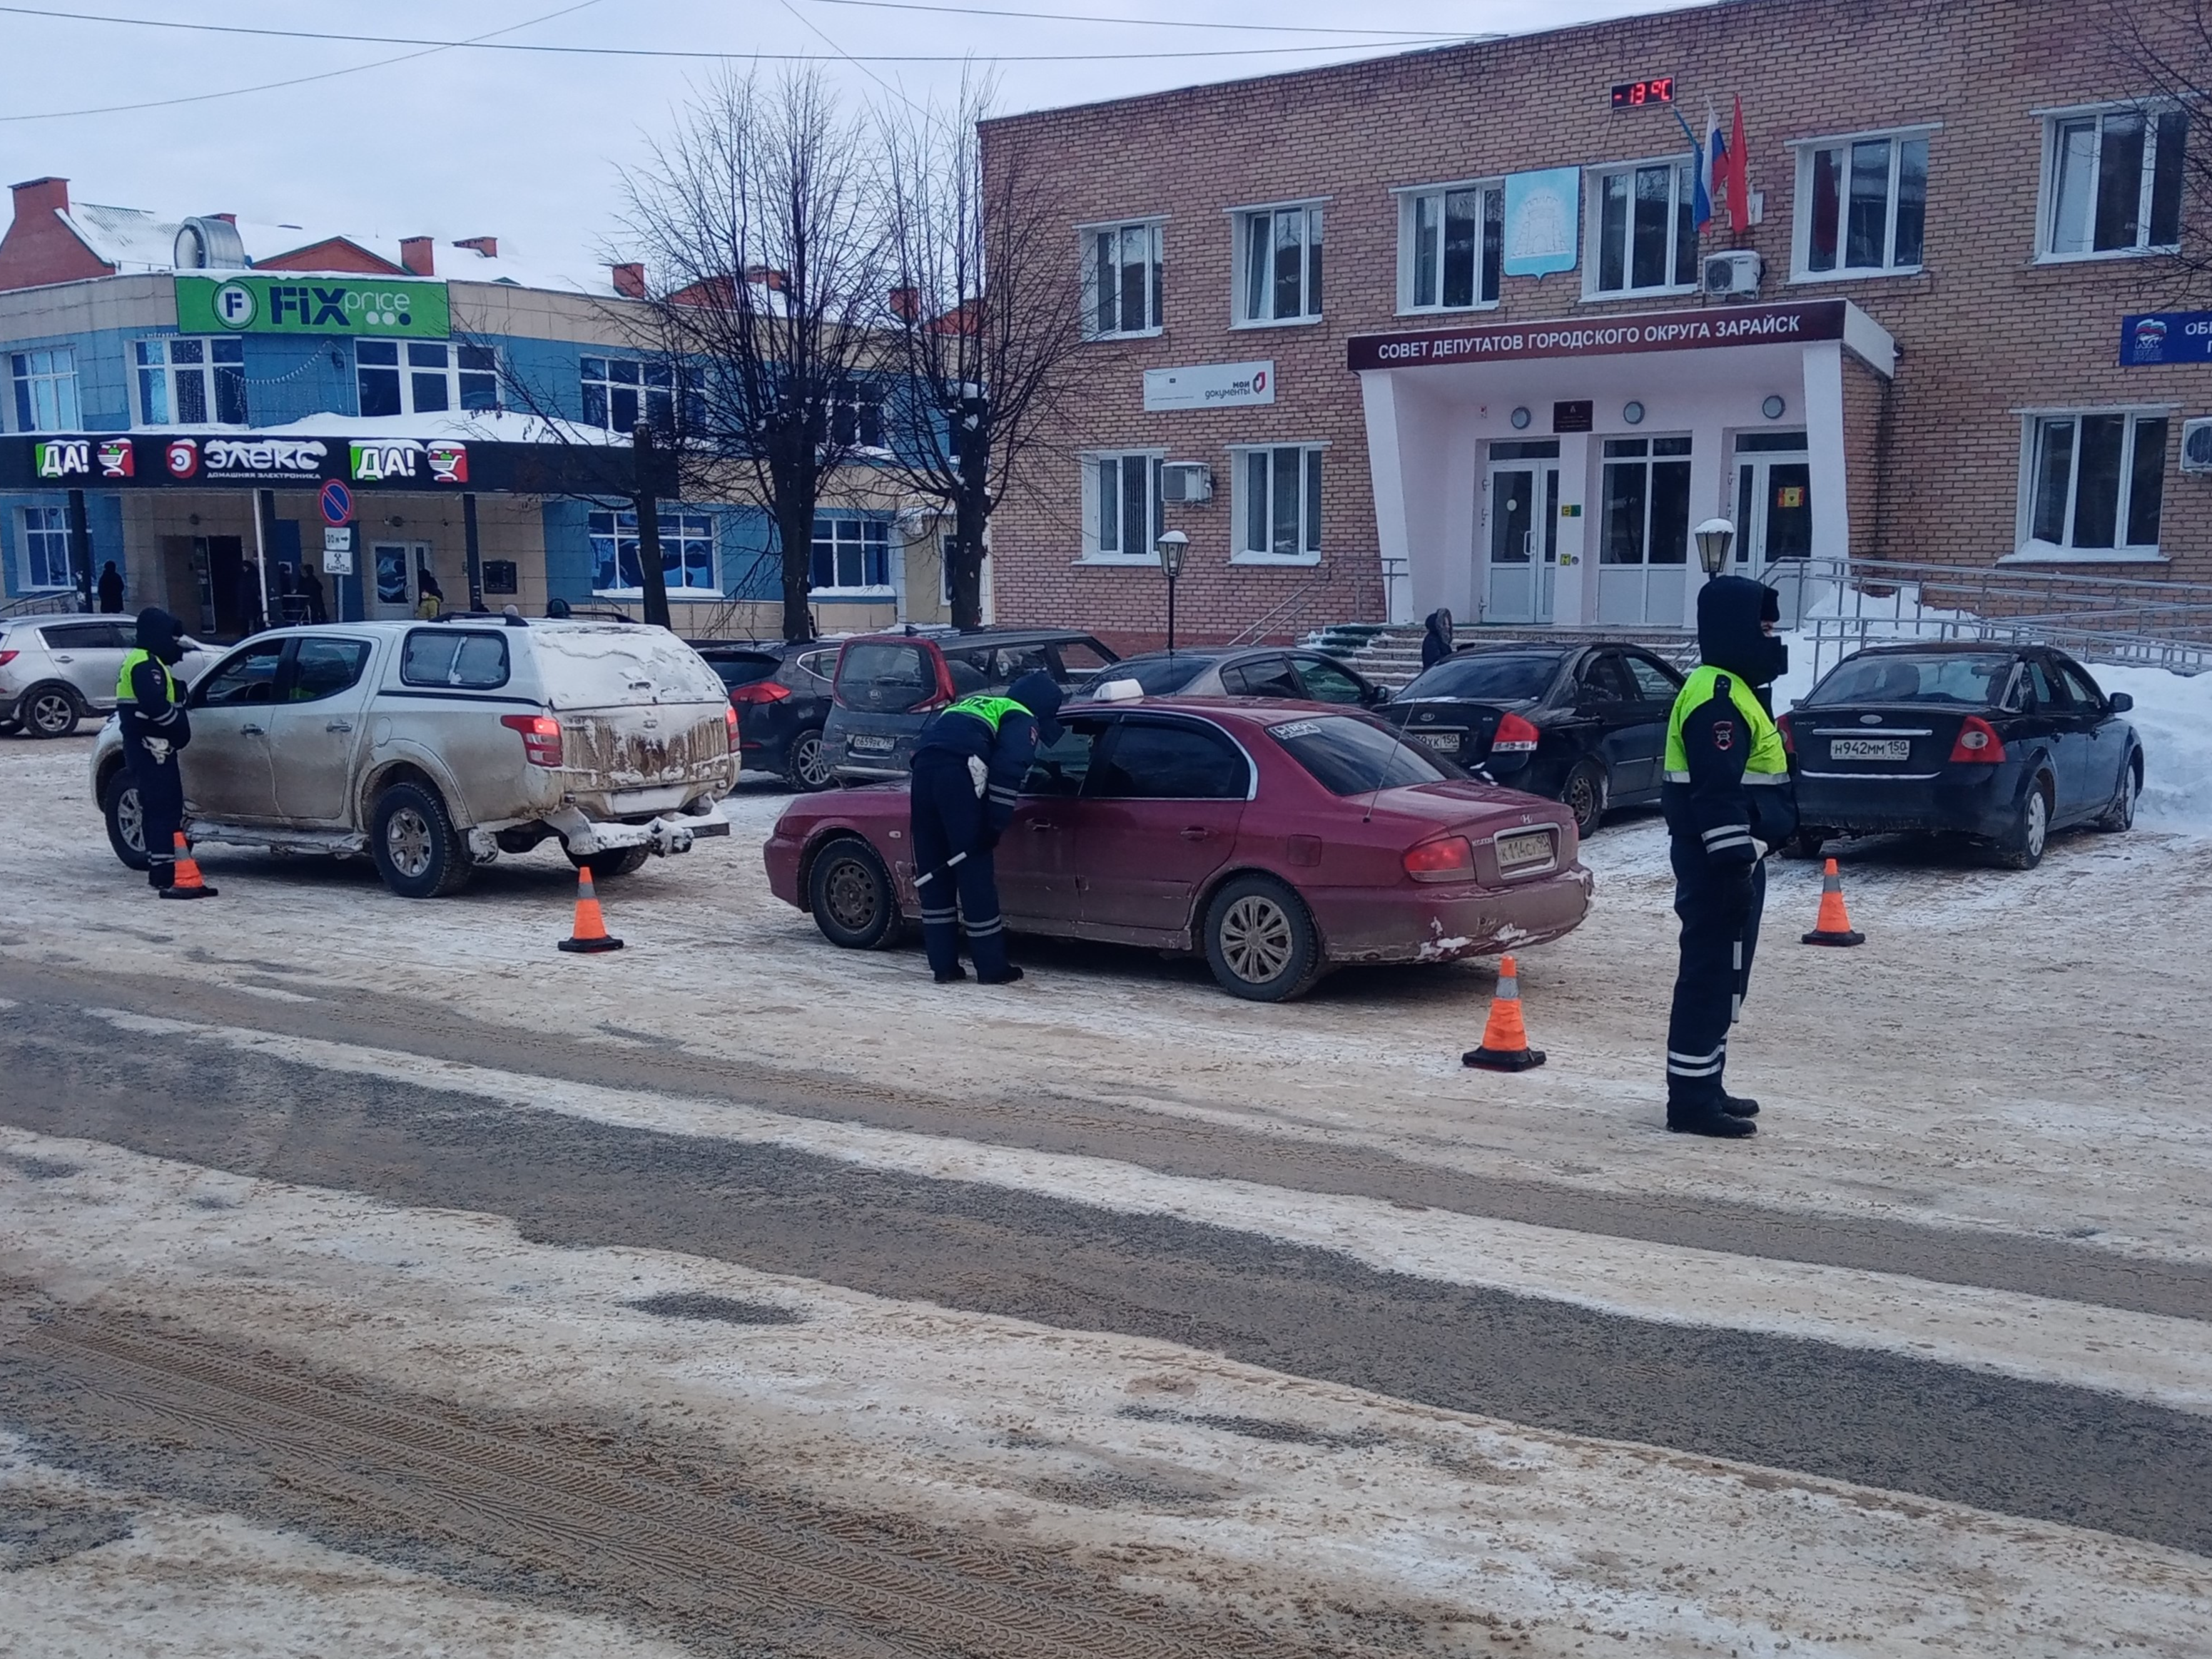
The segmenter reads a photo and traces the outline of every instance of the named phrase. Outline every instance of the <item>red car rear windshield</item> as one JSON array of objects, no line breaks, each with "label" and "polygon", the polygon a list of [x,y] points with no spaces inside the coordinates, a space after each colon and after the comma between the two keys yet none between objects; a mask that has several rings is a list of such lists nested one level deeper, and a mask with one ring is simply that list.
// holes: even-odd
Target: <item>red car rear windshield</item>
[{"label": "red car rear windshield", "polygon": [[1439,782],[1462,775],[1389,731],[1361,720],[1339,715],[1300,719],[1272,726],[1269,734],[1318,781],[1334,794],[1348,797],[1388,788]]}]

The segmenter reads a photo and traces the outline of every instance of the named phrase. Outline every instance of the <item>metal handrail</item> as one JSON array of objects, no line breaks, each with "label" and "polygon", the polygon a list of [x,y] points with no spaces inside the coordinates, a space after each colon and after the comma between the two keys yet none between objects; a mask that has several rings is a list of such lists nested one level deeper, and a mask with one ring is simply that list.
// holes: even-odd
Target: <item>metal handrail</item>
[{"label": "metal handrail", "polygon": [[25,595],[0,605],[0,619],[34,615],[76,614],[84,600],[80,590],[70,589]]},{"label": "metal handrail", "polygon": [[1317,572],[1256,621],[1231,638],[1227,643],[1231,648],[1261,640],[1281,622],[1286,626],[1288,619],[1303,612],[1310,605],[1323,581],[1323,576]]}]

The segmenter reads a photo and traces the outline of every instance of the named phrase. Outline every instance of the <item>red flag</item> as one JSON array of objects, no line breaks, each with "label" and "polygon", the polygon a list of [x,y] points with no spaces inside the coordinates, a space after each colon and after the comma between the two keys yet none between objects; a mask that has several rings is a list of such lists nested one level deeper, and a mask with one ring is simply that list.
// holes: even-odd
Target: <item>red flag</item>
[{"label": "red flag", "polygon": [[1735,99],[1731,129],[1727,149],[1728,190],[1731,228],[1739,234],[1751,228],[1747,156],[1740,94]]}]

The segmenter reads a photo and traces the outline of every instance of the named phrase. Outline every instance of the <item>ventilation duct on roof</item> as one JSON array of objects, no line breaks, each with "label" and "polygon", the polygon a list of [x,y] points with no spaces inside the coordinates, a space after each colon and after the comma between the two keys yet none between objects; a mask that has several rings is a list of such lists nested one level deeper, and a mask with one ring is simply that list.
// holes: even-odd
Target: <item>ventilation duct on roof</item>
[{"label": "ventilation duct on roof", "polygon": [[203,216],[189,218],[180,222],[173,243],[173,264],[176,269],[243,269],[251,264],[235,226],[222,218]]}]

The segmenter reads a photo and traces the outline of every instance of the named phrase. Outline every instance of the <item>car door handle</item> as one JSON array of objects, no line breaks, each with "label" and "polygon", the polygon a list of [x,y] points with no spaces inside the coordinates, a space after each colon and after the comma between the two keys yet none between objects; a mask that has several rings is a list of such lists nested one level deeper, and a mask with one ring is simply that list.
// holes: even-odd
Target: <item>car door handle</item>
[{"label": "car door handle", "polygon": [[72,663],[75,659],[72,654],[55,653],[52,659],[58,663]]},{"label": "car door handle", "polygon": [[1209,838],[1212,832],[1209,828],[1203,826],[1186,826],[1180,833],[1182,838],[1187,841],[1198,842]]},{"label": "car door handle", "polygon": [[337,733],[349,732],[354,729],[353,723],[349,720],[341,720],[331,721],[326,724],[325,732]]},{"label": "car door handle", "polygon": [[1055,830],[1058,827],[1055,822],[1038,819],[1033,819],[1029,822],[1028,828],[1033,833],[1042,833]]},{"label": "car door handle", "polygon": [[264,736],[264,728],[257,725],[247,724],[240,728],[240,735]]}]

